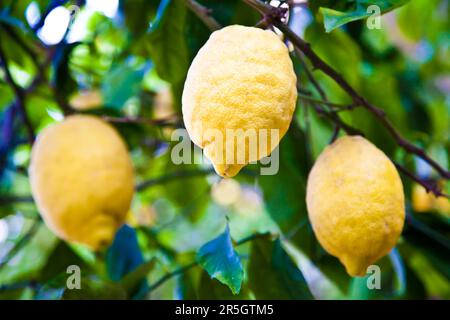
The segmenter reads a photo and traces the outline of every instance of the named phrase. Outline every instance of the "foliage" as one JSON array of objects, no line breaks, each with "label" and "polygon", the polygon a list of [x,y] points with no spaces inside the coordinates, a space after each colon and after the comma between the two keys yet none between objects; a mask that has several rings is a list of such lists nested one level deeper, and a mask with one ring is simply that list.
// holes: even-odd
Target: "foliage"
[{"label": "foliage", "polygon": [[[235,179],[238,186],[234,195],[220,189],[220,180],[208,164],[173,164],[170,157],[176,143],[170,136],[174,128],[181,127],[181,94],[189,64],[211,34],[203,16],[209,16],[221,25],[240,24],[251,26],[273,22],[276,17],[266,16],[264,22],[250,0],[201,0],[196,3],[212,10],[194,11],[187,0],[120,1],[118,11],[111,17],[78,1],[81,6],[64,38],[56,44],[45,44],[41,32],[47,14],[57,7],[69,8],[76,1],[32,0],[5,0],[0,6],[0,299],[204,299],[399,299],[450,298],[450,223],[448,209],[440,206],[421,213],[412,205],[412,187],[416,184],[407,173],[402,175],[407,205],[407,220],[400,242],[394,251],[378,263],[382,271],[381,290],[367,290],[368,277],[350,278],[337,259],[324,252],[314,236],[307,215],[305,200],[306,181],[312,164],[335,134],[346,134],[342,125],[337,132],[335,113],[347,125],[362,131],[366,137],[421,182],[429,183],[430,189],[450,193],[450,183],[417,154],[401,147],[376,116],[363,107],[353,105],[353,99],[326,73],[315,69],[305,55],[291,52],[298,79],[300,94],[294,120],[280,147],[279,173],[272,176],[259,175],[260,165],[247,166]],[[405,139],[422,150],[448,172],[450,154],[449,49],[447,0],[381,1],[339,1],[321,0],[297,5],[303,10],[290,10],[289,27],[309,43],[316,54],[341,75],[362,96],[381,110]],[[31,197],[27,171],[31,150],[29,140],[50,124],[73,112],[95,114],[111,122],[126,140],[136,171],[137,190],[126,224],[119,230],[111,247],[104,253],[93,253],[81,245],[65,243],[50,232],[42,221]],[[103,101],[93,109],[73,110],[73,98],[90,92],[99,92]],[[365,23],[368,3],[380,6],[382,29],[368,29]],[[68,265],[80,266],[82,290],[66,289]],[[30,25],[31,5],[41,13]],[[326,95],[322,96],[307,73],[312,74]]]}]

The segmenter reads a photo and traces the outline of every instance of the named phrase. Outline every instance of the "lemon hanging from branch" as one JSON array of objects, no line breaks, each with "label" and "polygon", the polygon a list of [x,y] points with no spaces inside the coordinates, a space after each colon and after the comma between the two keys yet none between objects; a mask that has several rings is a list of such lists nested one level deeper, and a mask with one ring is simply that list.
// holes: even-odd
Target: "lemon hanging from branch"
[{"label": "lemon hanging from branch", "polygon": [[207,157],[211,160],[217,173],[225,178],[235,176],[246,164],[270,155],[288,129],[295,107],[297,95],[295,74],[288,50],[284,44],[275,33],[256,28],[233,25],[214,32],[206,43],[199,51],[190,67],[184,87],[182,105],[184,123],[192,141],[203,149]]},{"label": "lemon hanging from branch", "polygon": [[405,216],[404,196],[402,183],[395,167],[385,154],[364,138],[357,136],[347,136],[339,139],[324,150],[315,163],[309,175],[307,186],[307,205],[309,217],[316,235],[322,246],[331,254],[339,258],[346,268],[347,272],[353,276],[364,276],[369,265],[374,264],[377,260],[390,252],[397,242],[403,228]]},{"label": "lemon hanging from branch", "polygon": [[46,128],[39,136],[32,150],[31,164],[29,170],[32,193],[42,217],[50,229],[57,235],[65,240],[84,244],[95,250],[101,249],[111,242],[117,230],[124,222],[134,191],[134,171],[125,144],[115,129],[105,122],[95,117],[82,115],[69,116],[64,121]]}]

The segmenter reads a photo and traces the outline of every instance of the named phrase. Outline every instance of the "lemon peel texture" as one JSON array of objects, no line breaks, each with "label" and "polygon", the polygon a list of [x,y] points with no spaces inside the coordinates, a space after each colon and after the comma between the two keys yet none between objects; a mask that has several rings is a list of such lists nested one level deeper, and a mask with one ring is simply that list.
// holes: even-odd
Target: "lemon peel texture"
[{"label": "lemon peel texture", "polygon": [[84,244],[95,250],[101,249],[111,242],[117,229],[123,224],[134,192],[134,172],[125,144],[114,128],[105,122],[93,116],[76,115],[68,117],[61,122],[50,126],[42,131],[32,149],[31,163],[29,170],[32,193],[38,208],[44,220],[51,230],[62,239],[73,242]]},{"label": "lemon peel texture", "polygon": [[397,242],[403,228],[405,216],[404,195],[402,183],[396,168],[384,153],[367,140],[359,136],[347,136],[339,139],[324,150],[315,163],[309,175],[307,185],[307,205],[309,217],[318,240],[329,253],[339,258],[351,276],[364,276],[368,266],[374,264],[377,260],[390,252]]},{"label": "lemon peel texture", "polygon": [[211,160],[217,173],[224,177],[233,177],[247,164],[269,155],[277,145],[289,127],[295,107],[297,95],[295,74],[288,50],[275,33],[252,27],[233,25],[214,32],[206,43],[199,51],[190,67],[184,87],[182,99],[182,107],[184,123],[192,141],[197,145],[204,149],[205,156]]}]

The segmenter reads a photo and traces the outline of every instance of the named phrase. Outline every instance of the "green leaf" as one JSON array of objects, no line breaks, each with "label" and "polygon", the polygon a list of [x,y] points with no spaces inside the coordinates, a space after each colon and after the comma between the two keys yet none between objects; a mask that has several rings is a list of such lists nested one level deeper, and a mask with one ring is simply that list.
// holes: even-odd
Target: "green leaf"
[{"label": "green leaf", "polygon": [[299,129],[295,123],[292,123],[289,130],[282,140],[278,148],[279,152],[279,170],[277,174],[273,175],[262,175],[259,180],[259,184],[263,192],[266,207],[271,217],[279,226],[282,231],[288,233],[304,222],[306,217],[306,205],[305,201],[306,193],[306,179],[308,168],[306,156],[305,139],[303,132]]},{"label": "green leaf", "polygon": [[156,18],[152,21],[148,37],[148,48],[149,52],[158,74],[161,78],[173,84],[181,82],[185,78],[189,65],[189,58],[188,49],[184,32],[185,28],[186,8],[182,0],[162,0]]},{"label": "green leaf", "polygon": [[48,258],[49,258],[59,242],[59,241],[49,230],[44,224],[40,224],[38,231],[34,235],[14,258],[14,264],[8,264],[3,267],[0,273],[0,284],[6,284],[31,279],[37,276],[42,268],[49,262]]},{"label": "green leaf", "polygon": [[329,8],[320,7],[320,11],[323,16],[324,20],[324,24],[326,32],[330,32],[335,29],[350,22],[358,20],[364,19],[373,15],[373,12],[367,10],[368,6],[375,5],[380,8],[381,13],[386,13],[407,3],[410,0],[356,0],[353,8],[348,11],[340,11]]},{"label": "green leaf", "polygon": [[106,259],[108,275],[112,281],[117,281],[121,279],[130,272],[135,269],[144,262],[142,254],[138,244],[135,230],[127,225],[123,225],[117,232],[113,242],[106,252]]},{"label": "green leaf", "polygon": [[122,278],[121,283],[124,289],[131,295],[136,292],[137,288],[142,288],[139,293],[143,293],[147,290],[147,285],[143,286],[141,281],[146,278],[151,270],[154,268],[155,263],[154,259],[150,261],[142,264]]},{"label": "green leaf", "polygon": [[434,219],[426,224],[408,213],[407,220],[408,222],[403,233],[404,238],[417,249],[421,251],[433,264],[438,271],[448,280],[450,279],[450,262],[448,258],[450,255],[450,241],[448,236],[450,233],[450,228],[448,223],[443,223]]},{"label": "green leaf", "polygon": [[143,0],[136,0],[132,1],[125,1],[121,2],[121,6],[123,6],[124,15],[125,19],[125,23],[128,29],[135,36],[139,36],[146,32],[148,28],[149,23],[153,13],[155,4],[153,1]]},{"label": "green leaf", "polygon": [[314,299],[310,291],[303,275],[283,248],[279,239],[275,241],[264,239],[253,240],[248,269],[248,285],[257,299]]},{"label": "green leaf", "polygon": [[138,243],[136,232],[134,229],[127,225],[123,225],[118,231],[111,246],[108,249],[106,255],[106,264],[109,278],[113,281],[116,282],[120,281],[124,286],[130,296],[134,298],[140,298],[148,289],[147,283],[145,280],[148,273],[153,266],[153,262],[148,263],[144,263],[144,259]]},{"label": "green leaf", "polygon": [[102,85],[102,92],[104,99],[105,106],[117,109],[121,109],[129,98],[138,94],[141,88],[141,84],[144,74],[144,66],[137,67],[124,63],[114,68],[106,75]]},{"label": "green leaf", "polygon": [[68,97],[77,89],[77,82],[73,77],[69,68],[69,63],[73,50],[82,43],[78,42],[65,46],[61,46],[57,47],[56,51],[55,56],[52,63],[55,70],[54,75],[52,80],[56,88],[55,92],[59,101],[67,101]]},{"label": "green leaf", "polygon": [[218,280],[229,287],[233,294],[238,294],[240,291],[243,278],[243,270],[239,256],[233,247],[228,225],[221,235],[202,246],[198,251],[196,259],[200,265],[206,270],[211,277]]},{"label": "green leaf", "polygon": [[246,287],[243,287],[237,295],[232,294],[228,288],[224,285],[213,279],[211,279],[207,272],[203,271],[200,277],[200,282],[198,286],[197,294],[197,298],[201,300],[233,300],[250,299],[249,293]]},{"label": "green leaf", "polygon": [[75,253],[73,249],[64,242],[60,241],[49,257],[47,262],[43,269],[40,271],[38,280],[41,282],[46,282],[50,280],[57,274],[65,273],[68,266],[72,265],[76,265],[86,272],[90,267]]}]

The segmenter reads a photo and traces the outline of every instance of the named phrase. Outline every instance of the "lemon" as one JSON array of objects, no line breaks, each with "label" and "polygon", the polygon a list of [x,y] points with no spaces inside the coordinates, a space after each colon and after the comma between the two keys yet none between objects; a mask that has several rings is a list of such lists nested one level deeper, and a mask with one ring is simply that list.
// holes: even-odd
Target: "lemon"
[{"label": "lemon", "polygon": [[211,195],[215,202],[223,206],[230,206],[236,203],[240,198],[242,190],[240,184],[235,180],[231,178],[227,179],[223,179],[219,182],[213,185],[211,191]]},{"label": "lemon", "polygon": [[89,110],[99,108],[103,105],[103,97],[100,91],[96,89],[92,90],[85,90],[78,93],[70,99],[70,105],[73,109],[81,111],[85,110]]},{"label": "lemon", "polygon": [[412,206],[415,212],[428,212],[432,210],[433,209],[434,197],[432,194],[427,192],[425,188],[418,184],[415,184],[412,189]]},{"label": "lemon", "polygon": [[187,74],[182,99],[182,107],[184,123],[192,141],[204,150],[205,156],[211,160],[217,173],[224,177],[233,177],[247,164],[269,155],[277,145],[289,127],[295,107],[297,95],[295,74],[288,50],[275,33],[252,27],[232,25],[213,33],[194,59]]},{"label": "lemon", "polygon": [[322,246],[331,254],[339,258],[351,276],[364,276],[368,267],[385,255],[394,247],[401,233],[404,224],[405,214],[403,186],[396,168],[384,153],[364,138],[357,136],[347,136],[339,139],[324,150],[318,158],[309,175],[307,185],[307,205],[309,217],[315,234]]},{"label": "lemon", "polygon": [[418,184],[414,184],[412,190],[412,206],[415,212],[425,212],[436,211],[441,214],[446,215],[450,215],[450,200],[445,197],[441,196],[437,197],[431,192],[427,192],[425,188]]},{"label": "lemon", "polygon": [[435,200],[434,206],[437,211],[442,214],[448,216],[450,216],[450,201],[448,198],[442,197],[436,197]]},{"label": "lemon", "polygon": [[125,145],[118,133],[107,123],[93,116],[77,115],[68,117],[61,122],[48,127],[42,131],[32,149],[31,161],[29,170],[32,193],[38,208],[44,220],[50,229],[61,238],[70,241],[84,244],[95,250],[101,249],[111,242],[117,229],[122,225],[127,214],[134,191],[134,174],[132,164]]}]

